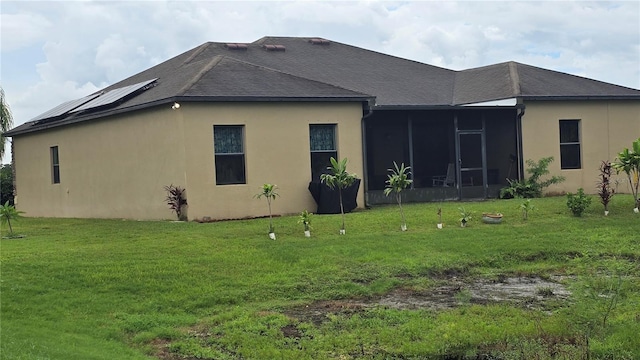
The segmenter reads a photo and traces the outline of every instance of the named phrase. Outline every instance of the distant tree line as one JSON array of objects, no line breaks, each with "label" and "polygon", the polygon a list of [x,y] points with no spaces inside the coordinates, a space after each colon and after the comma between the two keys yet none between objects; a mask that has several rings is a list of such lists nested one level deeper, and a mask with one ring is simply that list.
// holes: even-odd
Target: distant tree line
[{"label": "distant tree line", "polygon": [[[13,118],[10,107],[6,100],[4,90],[0,86],[0,162],[5,154],[5,138],[4,133],[13,127]],[[0,172],[0,195],[1,201],[0,205],[4,205],[8,200],[10,205],[14,205],[13,184],[13,174],[11,165],[2,165]]]},{"label": "distant tree line", "polygon": [[13,184],[12,165],[6,164],[0,168],[0,203],[5,204],[8,200],[10,205],[14,205]]}]

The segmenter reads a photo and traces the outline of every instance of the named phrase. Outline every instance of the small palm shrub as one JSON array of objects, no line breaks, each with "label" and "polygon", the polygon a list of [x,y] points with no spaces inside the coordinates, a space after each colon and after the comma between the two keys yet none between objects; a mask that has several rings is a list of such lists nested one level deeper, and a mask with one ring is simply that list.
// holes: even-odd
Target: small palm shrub
[{"label": "small palm shrub", "polygon": [[357,179],[357,175],[352,173],[347,173],[347,157],[338,162],[335,158],[330,157],[331,166],[327,167],[330,173],[322,174],[320,178],[321,182],[324,183],[332,189],[338,189],[340,207],[342,219],[342,224],[340,234],[342,235],[346,234],[345,225],[344,207],[343,204],[342,191],[352,185]]},{"label": "small palm shrub", "polygon": [[626,148],[618,154],[618,158],[612,165],[618,173],[623,172],[627,175],[628,179],[635,202],[635,206],[634,210],[637,214],[639,212],[640,204],[639,189],[640,191],[640,137],[637,140],[633,142],[631,149]]},{"label": "small palm shrub", "polygon": [[0,206],[0,221],[2,224],[7,223],[9,228],[9,232],[8,237],[12,237],[16,235],[14,235],[11,223],[12,220],[18,220],[24,212],[16,210],[15,206],[9,204],[9,201],[6,201],[4,205]]},{"label": "small palm shrub", "polygon": [[305,236],[309,237],[310,236],[311,224],[313,213],[308,212],[305,208],[299,215],[298,223],[302,224],[304,226]]},{"label": "small palm shrub", "polygon": [[569,209],[570,209],[574,216],[578,216],[578,217],[582,216],[583,212],[590,206],[591,202],[591,197],[584,194],[583,188],[579,188],[577,194],[569,193],[567,195],[567,205]]},{"label": "small palm shrub", "polygon": [[458,209],[460,213],[460,217],[459,219],[461,226],[462,227],[466,227],[467,223],[472,219],[472,214],[471,212],[466,210],[464,207],[463,207],[458,208]]},{"label": "small palm shrub", "polygon": [[171,185],[163,187],[167,193],[167,196],[165,200],[170,209],[176,214],[178,220],[183,221],[187,220],[186,216],[183,211],[185,205],[187,205],[186,194],[186,190],[178,186],[175,186],[171,184]]},{"label": "small palm shrub", "polygon": [[402,220],[401,229],[402,231],[406,231],[407,227],[402,205],[402,191],[408,187],[413,182],[408,178],[411,174],[410,167],[405,167],[403,162],[399,168],[394,160],[394,169],[388,169],[389,173],[386,187],[384,191],[385,196],[388,196],[392,193],[394,193],[400,210]]},{"label": "small palm shrub", "polygon": [[[267,201],[269,214],[269,234],[274,234],[274,229],[272,221],[271,201],[276,199],[276,197],[280,195],[276,191],[278,185],[266,183],[261,187],[261,191],[253,196],[258,199],[265,197]],[[273,238],[276,236],[269,235]]]},{"label": "small palm shrub", "polygon": [[528,220],[528,216],[529,212],[535,210],[535,206],[532,204],[531,199],[527,199],[521,203],[520,208],[522,212],[523,220]]}]

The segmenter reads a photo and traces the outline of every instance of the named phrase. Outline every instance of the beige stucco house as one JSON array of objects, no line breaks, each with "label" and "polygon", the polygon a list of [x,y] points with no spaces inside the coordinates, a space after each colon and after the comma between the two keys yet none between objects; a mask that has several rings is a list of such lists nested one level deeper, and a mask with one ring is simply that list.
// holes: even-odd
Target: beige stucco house
[{"label": "beige stucco house", "polygon": [[17,207],[30,216],[166,219],[174,217],[166,205],[164,186],[171,184],[186,188],[189,219],[224,219],[263,216],[268,212],[264,203],[253,198],[263,183],[277,183],[280,195],[273,212],[286,215],[317,207],[308,187],[317,182],[331,156],[349,159],[348,169],[363,179],[354,199],[360,207],[390,201],[382,195],[388,169],[394,161],[412,166],[414,185],[407,195],[410,201],[495,197],[508,178],[524,177],[524,160],[553,156],[552,173],[565,176],[567,180],[549,191],[575,191],[579,186],[592,193],[601,160],[613,160],[618,152],[640,136],[640,91],[589,79],[512,62],[461,71],[448,70],[318,38],[265,37],[251,44],[207,43],[84,98],[65,103],[8,132],[13,139]]}]

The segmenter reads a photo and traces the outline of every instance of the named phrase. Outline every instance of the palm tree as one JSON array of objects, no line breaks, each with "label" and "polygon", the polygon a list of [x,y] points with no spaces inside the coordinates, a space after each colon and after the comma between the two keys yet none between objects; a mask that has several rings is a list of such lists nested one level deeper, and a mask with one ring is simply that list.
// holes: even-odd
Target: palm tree
[{"label": "palm tree", "polygon": [[3,158],[5,149],[4,150],[5,140],[4,133],[10,129],[13,125],[13,119],[10,108],[7,102],[6,102],[4,90],[0,86],[0,160]]},{"label": "palm tree", "polygon": [[8,223],[9,229],[9,237],[13,237],[14,235],[11,223],[11,220],[15,220],[21,217],[22,211],[18,211],[14,206],[9,204],[9,200],[5,204],[0,206],[0,222],[4,224],[4,223]]},{"label": "palm tree", "polygon": [[397,164],[394,160],[393,164],[395,169],[388,169],[389,173],[387,183],[384,193],[387,196],[393,192],[395,196],[400,209],[402,220],[401,230],[406,231],[407,227],[405,218],[402,206],[402,191],[408,187],[413,181],[408,178],[411,174],[409,166],[405,167],[403,162],[399,168]]},{"label": "palm tree", "polygon": [[273,227],[272,220],[271,201],[276,199],[276,197],[280,195],[276,191],[278,185],[266,183],[261,187],[261,192],[254,195],[254,197],[259,199],[265,197],[267,201],[268,205],[269,213],[269,224],[270,222],[269,233],[271,234],[275,232]]},{"label": "palm tree", "polygon": [[639,213],[640,201],[639,191],[640,187],[640,138],[639,138],[633,142],[631,150],[627,148],[623,149],[623,151],[619,153],[616,161],[611,164],[618,173],[623,172],[627,175],[633,197],[634,197],[635,205],[634,211]]},{"label": "palm tree", "polygon": [[321,182],[324,183],[332,189],[338,189],[340,207],[342,218],[342,226],[339,234],[345,234],[345,222],[343,202],[342,194],[342,190],[352,185],[357,179],[357,175],[346,172],[347,157],[339,162],[334,158],[330,157],[331,166],[326,168],[332,173],[326,174],[322,174],[320,178]]}]

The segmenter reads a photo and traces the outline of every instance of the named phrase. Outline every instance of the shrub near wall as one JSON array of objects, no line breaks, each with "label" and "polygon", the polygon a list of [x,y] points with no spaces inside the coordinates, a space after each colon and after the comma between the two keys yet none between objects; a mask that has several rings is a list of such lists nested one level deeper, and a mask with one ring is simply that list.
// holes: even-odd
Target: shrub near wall
[{"label": "shrub near wall", "polygon": [[549,174],[548,166],[555,159],[552,157],[541,158],[537,163],[530,159],[525,162],[530,167],[526,170],[530,175],[527,179],[519,180],[507,179],[509,186],[501,189],[500,193],[500,197],[504,199],[515,198],[534,198],[541,197],[545,188],[549,187],[551,185],[561,183],[566,179],[562,176],[553,176],[545,180],[540,179],[543,176]]},{"label": "shrub near wall", "polygon": [[618,154],[618,159],[612,164],[618,173],[624,172],[627,176],[635,202],[634,212],[639,214],[640,202],[639,193],[640,183],[640,138],[633,142],[631,150],[626,148]]}]

